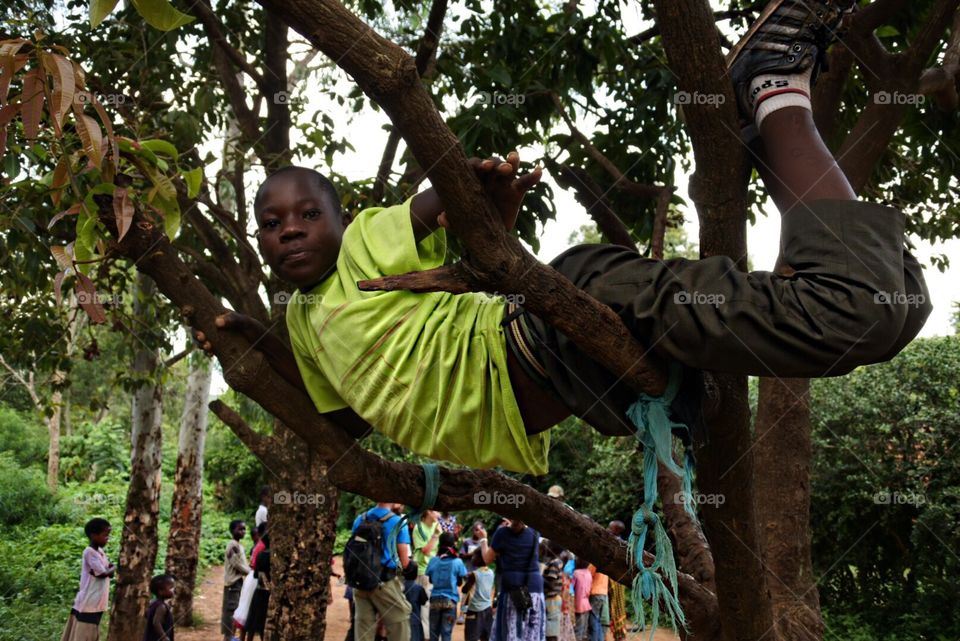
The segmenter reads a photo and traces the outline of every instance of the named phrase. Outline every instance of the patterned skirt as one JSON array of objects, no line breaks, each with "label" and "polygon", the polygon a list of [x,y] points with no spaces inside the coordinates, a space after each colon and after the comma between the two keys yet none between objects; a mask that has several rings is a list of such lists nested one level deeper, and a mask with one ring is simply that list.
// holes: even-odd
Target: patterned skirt
[{"label": "patterned skirt", "polygon": [[491,635],[491,641],[544,641],[546,629],[545,600],[543,592],[531,593],[532,606],[519,616],[507,591],[503,591],[497,597],[497,608]]},{"label": "patterned skirt", "polygon": [[625,594],[625,589],[623,585],[611,580],[609,588],[610,616],[610,627],[615,641],[625,641],[627,634],[627,616]]}]

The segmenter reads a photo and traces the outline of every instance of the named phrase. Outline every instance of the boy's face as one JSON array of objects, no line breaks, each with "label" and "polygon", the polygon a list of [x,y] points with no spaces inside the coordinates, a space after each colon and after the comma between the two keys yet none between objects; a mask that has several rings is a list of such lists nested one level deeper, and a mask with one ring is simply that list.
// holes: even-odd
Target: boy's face
[{"label": "boy's face", "polygon": [[271,269],[283,280],[303,289],[315,286],[337,261],[345,225],[344,216],[336,214],[336,209],[329,196],[308,172],[294,170],[282,173],[269,179],[262,192],[255,215],[258,223],[260,252]]},{"label": "boy's face", "polygon": [[90,535],[90,541],[99,547],[105,547],[109,540],[111,532],[111,528],[107,526],[102,532]]},{"label": "boy's face", "polygon": [[175,585],[175,581],[166,581],[158,591],[158,595],[157,595],[160,600],[168,600],[172,598],[174,594]]}]

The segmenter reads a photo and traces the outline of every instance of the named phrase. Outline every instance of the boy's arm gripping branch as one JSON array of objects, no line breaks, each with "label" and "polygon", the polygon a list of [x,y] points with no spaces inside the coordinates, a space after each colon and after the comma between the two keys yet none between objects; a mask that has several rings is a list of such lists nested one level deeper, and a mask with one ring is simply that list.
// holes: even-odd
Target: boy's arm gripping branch
[{"label": "boy's arm gripping branch", "polygon": [[[523,198],[526,192],[539,182],[542,176],[542,170],[538,167],[529,173],[518,176],[520,157],[516,151],[511,151],[505,160],[496,157],[487,159],[471,158],[468,162],[480,180],[487,194],[492,198],[501,214],[504,225],[507,230],[513,230]],[[420,242],[441,227],[450,229],[444,210],[444,205],[432,187],[415,196],[411,202],[411,219],[416,242]]]}]

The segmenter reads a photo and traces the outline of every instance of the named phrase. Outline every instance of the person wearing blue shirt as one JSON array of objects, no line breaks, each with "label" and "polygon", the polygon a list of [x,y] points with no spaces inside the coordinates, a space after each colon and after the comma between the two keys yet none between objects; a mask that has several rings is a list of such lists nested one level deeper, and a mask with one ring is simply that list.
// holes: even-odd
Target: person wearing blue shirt
[{"label": "person wearing blue shirt", "polygon": [[[372,590],[353,589],[355,615],[354,628],[356,641],[374,641],[378,617],[383,621],[390,641],[410,641],[410,621],[411,607],[404,593],[403,584],[398,572],[398,567],[405,567],[410,559],[410,536],[407,528],[401,526],[401,517],[393,513],[394,503],[379,503],[375,507],[359,515],[354,521],[352,531],[356,531],[363,520],[380,520],[389,515],[383,522],[383,545],[381,558],[382,572],[380,585]],[[395,556],[390,535],[397,528]]]},{"label": "person wearing blue shirt", "polygon": [[458,588],[468,573],[455,548],[455,540],[452,533],[444,532],[440,537],[438,542],[439,554],[429,561],[426,574],[432,585],[430,601],[430,641],[450,641],[455,623],[459,595]]}]

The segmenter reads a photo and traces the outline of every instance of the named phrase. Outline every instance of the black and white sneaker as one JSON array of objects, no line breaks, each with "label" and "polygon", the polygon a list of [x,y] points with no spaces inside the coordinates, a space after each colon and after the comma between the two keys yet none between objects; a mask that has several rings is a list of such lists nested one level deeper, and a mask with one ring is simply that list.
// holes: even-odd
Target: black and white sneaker
[{"label": "black and white sneaker", "polygon": [[[740,112],[745,122],[752,122],[758,106],[757,97],[762,93],[765,98],[788,93],[807,93],[821,70],[825,68],[826,50],[838,37],[838,31],[845,16],[853,12],[857,0],[771,0],[758,18],[727,56],[726,62],[734,87]],[[808,83],[801,81],[797,87],[785,79],[789,77],[808,79]],[[765,76],[763,83],[751,83],[758,76]]]}]

